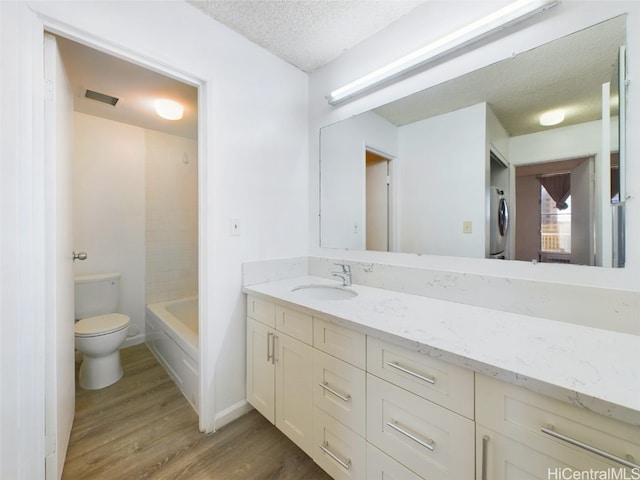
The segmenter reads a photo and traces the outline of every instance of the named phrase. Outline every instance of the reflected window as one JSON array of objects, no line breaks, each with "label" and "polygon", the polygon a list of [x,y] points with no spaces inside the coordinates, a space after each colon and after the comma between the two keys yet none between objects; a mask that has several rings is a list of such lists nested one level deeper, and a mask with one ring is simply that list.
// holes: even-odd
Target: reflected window
[{"label": "reflected window", "polygon": [[547,191],[544,186],[540,185],[540,207],[541,205],[540,218],[541,222],[540,229],[541,252],[548,253],[556,253],[571,254],[571,198],[570,194],[565,200],[566,208],[559,209],[556,202]]}]

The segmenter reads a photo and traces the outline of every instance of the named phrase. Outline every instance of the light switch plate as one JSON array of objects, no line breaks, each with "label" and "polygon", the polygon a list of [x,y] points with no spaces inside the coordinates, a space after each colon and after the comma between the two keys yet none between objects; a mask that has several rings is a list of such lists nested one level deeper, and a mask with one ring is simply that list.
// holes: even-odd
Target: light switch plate
[{"label": "light switch plate", "polygon": [[471,234],[472,232],[472,221],[463,221],[463,234]]}]

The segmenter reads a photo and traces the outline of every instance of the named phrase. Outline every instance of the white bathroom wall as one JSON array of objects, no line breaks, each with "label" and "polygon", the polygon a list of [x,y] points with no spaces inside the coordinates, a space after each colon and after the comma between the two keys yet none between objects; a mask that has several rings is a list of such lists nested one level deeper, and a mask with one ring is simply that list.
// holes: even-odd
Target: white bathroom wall
[{"label": "white bathroom wall", "polygon": [[197,141],[152,130],[145,130],[145,183],[146,201],[145,208],[146,230],[146,304],[198,295],[198,160]]},{"label": "white bathroom wall", "polygon": [[398,128],[372,111],[362,115],[345,120],[339,124],[326,127],[322,132],[321,146],[323,163],[322,203],[320,207],[323,214],[321,218],[322,244],[326,247],[338,247],[352,249],[365,249],[365,149],[369,148],[395,158],[398,152]]},{"label": "white bathroom wall", "polygon": [[[640,62],[634,52],[640,51],[640,3],[632,1],[590,1],[568,0],[548,11],[473,47],[434,64],[429,68],[348,102],[334,107],[329,105],[324,97],[331,91],[384,65],[496,9],[495,2],[428,2],[375,36],[363,42],[329,64],[310,75],[310,211],[310,249],[313,254],[333,256],[337,251],[318,248],[318,222],[313,221],[318,215],[318,186],[319,182],[318,131],[323,127],[493,63],[621,14],[627,13],[627,38],[629,78],[640,77]],[[640,205],[632,200],[627,203],[627,260],[625,269],[563,266],[559,268],[522,262],[497,262],[485,259],[475,261],[465,258],[426,256],[421,257],[384,254],[389,262],[416,263],[428,268],[531,279],[542,281],[640,291]],[[640,137],[627,135],[628,157],[627,182],[629,193],[638,188],[640,181]],[[629,86],[627,132],[636,131],[640,125],[640,98],[632,95],[633,85]],[[344,258],[357,258],[361,261],[381,257],[371,252],[350,252],[342,252]]]},{"label": "white bathroom wall", "polygon": [[[399,159],[397,191],[399,218],[399,251],[485,258],[485,204],[472,199],[485,198],[486,104],[483,103],[399,127]],[[472,234],[463,233],[463,221],[472,221]]]},{"label": "white bathroom wall", "polygon": [[138,336],[129,339],[127,343],[140,343],[144,338],[145,288],[145,129],[81,113],[74,112],[75,141],[74,158],[74,213],[74,242],[76,251],[85,251],[88,255],[87,261],[74,261],[74,271],[76,275],[112,272],[119,272],[121,276],[119,312],[129,315],[131,322],[131,332],[137,331]]}]

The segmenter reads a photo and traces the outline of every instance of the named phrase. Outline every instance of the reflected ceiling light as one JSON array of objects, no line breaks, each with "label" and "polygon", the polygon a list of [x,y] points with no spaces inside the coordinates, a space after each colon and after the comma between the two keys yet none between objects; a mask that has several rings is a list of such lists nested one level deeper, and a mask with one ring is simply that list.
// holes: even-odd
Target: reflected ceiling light
[{"label": "reflected ceiling light", "polygon": [[541,115],[539,119],[540,126],[551,126],[559,124],[564,121],[565,117],[565,111],[560,109],[546,112]]},{"label": "reflected ceiling light", "polygon": [[163,118],[170,120],[177,120],[182,119],[184,110],[183,106],[179,103],[175,101],[167,99],[159,99],[155,101],[155,106],[157,114]]},{"label": "reflected ceiling light", "polygon": [[329,104],[335,105],[363,92],[379,85],[448,54],[452,53],[485,37],[552,7],[558,4],[560,0],[517,0],[490,14],[434,41],[415,51],[342,87],[331,92],[327,97]]}]

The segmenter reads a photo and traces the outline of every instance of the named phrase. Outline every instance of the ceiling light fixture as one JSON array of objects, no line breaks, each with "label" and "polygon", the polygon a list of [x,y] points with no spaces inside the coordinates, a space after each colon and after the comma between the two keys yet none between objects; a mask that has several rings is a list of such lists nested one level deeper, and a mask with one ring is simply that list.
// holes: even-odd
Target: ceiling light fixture
[{"label": "ceiling light fixture", "polygon": [[163,118],[170,120],[177,120],[182,119],[184,110],[183,106],[179,103],[175,101],[167,99],[159,99],[155,101],[155,106],[157,114]]},{"label": "ceiling light fixture", "polygon": [[558,4],[560,0],[517,0],[498,10],[451,33],[446,35],[435,41],[393,62],[331,92],[327,97],[329,105],[335,105],[363,92],[386,82],[448,54],[452,53],[502,29],[506,28]]},{"label": "ceiling light fixture", "polygon": [[558,109],[559,110],[554,110],[543,113],[539,118],[539,122],[541,126],[553,126],[559,124],[565,120],[565,114],[564,110]]}]

